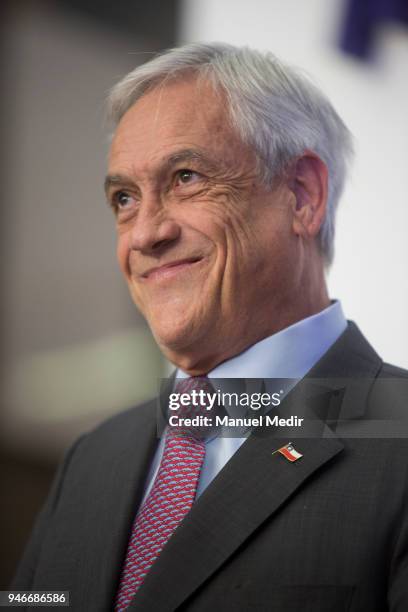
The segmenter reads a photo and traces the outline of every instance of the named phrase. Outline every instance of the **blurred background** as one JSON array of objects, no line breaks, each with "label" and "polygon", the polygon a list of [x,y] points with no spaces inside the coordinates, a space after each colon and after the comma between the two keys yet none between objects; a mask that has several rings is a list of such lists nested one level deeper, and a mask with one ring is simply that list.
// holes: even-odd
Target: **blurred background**
[{"label": "blurred background", "polygon": [[224,41],[273,51],[284,60],[302,68],[327,93],[356,138],[356,161],[338,213],[335,262],[329,274],[330,296],[341,298],[347,317],[355,320],[383,358],[408,369],[407,315],[408,209],[406,182],[408,163],[408,10],[406,0],[308,0],[307,4],[292,0],[152,0],[148,2],[95,0],[23,0],[2,2],[3,85],[1,122],[3,130],[1,236],[2,335],[0,431],[1,525],[0,589],[7,588],[36,514],[45,497],[57,463],[73,439],[108,416],[154,395],[158,378],[169,371],[146,326],[132,304],[116,264],[114,223],[102,192],[109,136],[104,120],[104,101],[110,87],[130,70],[167,47],[191,41]]}]

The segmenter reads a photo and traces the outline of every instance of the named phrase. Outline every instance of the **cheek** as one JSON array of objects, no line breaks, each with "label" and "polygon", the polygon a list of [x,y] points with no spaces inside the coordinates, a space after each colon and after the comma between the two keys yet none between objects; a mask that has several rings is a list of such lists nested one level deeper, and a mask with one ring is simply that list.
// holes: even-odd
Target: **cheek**
[{"label": "cheek", "polygon": [[195,234],[194,240],[197,241],[197,236],[199,241],[208,246],[216,247],[217,249],[225,247],[229,239],[229,235],[235,233],[239,227],[239,221],[236,223],[237,211],[232,209],[228,201],[222,199],[215,201],[210,200],[202,203],[200,208],[192,209],[187,210],[186,216],[182,218],[181,222]]},{"label": "cheek", "polygon": [[117,244],[117,248],[116,250],[118,263],[122,272],[127,279],[129,278],[129,264],[128,260],[129,256],[129,242],[126,235],[118,235]]}]

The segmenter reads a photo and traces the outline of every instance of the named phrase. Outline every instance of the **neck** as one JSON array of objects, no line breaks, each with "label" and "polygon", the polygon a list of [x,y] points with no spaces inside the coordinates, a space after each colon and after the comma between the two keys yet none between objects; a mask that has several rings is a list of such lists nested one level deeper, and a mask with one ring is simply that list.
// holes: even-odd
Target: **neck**
[{"label": "neck", "polygon": [[[265,315],[265,320],[255,334],[253,328],[247,328],[248,333],[244,333],[245,326],[235,325],[242,334],[237,337],[226,337],[224,344],[219,336],[211,346],[209,340],[196,343],[195,347],[185,350],[181,353],[169,351],[162,347],[163,351],[168,359],[176,366],[191,376],[197,376],[206,374],[222,363],[236,356],[263,339],[283,330],[297,322],[320,312],[331,304],[326,290],[321,293],[316,300],[305,300],[300,303],[298,308],[288,308],[278,314],[271,310]],[[198,343],[200,348],[195,349]],[[222,345],[224,350],[219,350]]]}]

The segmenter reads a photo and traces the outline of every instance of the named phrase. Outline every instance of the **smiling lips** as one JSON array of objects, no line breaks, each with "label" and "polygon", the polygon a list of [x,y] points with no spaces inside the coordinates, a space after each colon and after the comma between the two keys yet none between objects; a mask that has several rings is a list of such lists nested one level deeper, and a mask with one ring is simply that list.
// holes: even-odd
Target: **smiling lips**
[{"label": "smiling lips", "polygon": [[149,269],[141,275],[141,278],[147,280],[158,280],[171,278],[184,271],[189,269],[195,264],[203,260],[201,257],[197,257],[193,258],[188,258],[168,263],[161,266],[153,267]]}]

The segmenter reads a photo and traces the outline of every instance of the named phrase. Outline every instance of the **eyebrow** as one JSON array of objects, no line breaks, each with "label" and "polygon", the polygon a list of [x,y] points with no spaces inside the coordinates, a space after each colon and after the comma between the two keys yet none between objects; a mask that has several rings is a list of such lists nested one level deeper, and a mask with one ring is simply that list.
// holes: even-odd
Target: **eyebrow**
[{"label": "eyebrow", "polygon": [[105,177],[104,183],[104,190],[107,196],[108,195],[109,189],[116,185],[129,186],[134,186],[132,179],[125,175],[121,174],[110,174]]},{"label": "eyebrow", "polygon": [[[194,149],[184,149],[174,153],[164,160],[162,170],[167,169],[179,163],[190,162],[194,161],[199,162],[208,170],[214,171],[220,166],[214,160],[210,160],[205,154],[198,150]],[[105,193],[108,194],[109,189],[113,186],[117,185],[133,187],[135,186],[134,181],[128,176],[118,173],[113,174],[108,174],[105,179],[104,184]]]},{"label": "eyebrow", "polygon": [[215,162],[211,160],[202,152],[196,149],[184,149],[169,156],[165,162],[165,166],[171,166],[181,162],[197,161],[201,163],[205,166],[209,168],[216,168],[217,166]]}]

